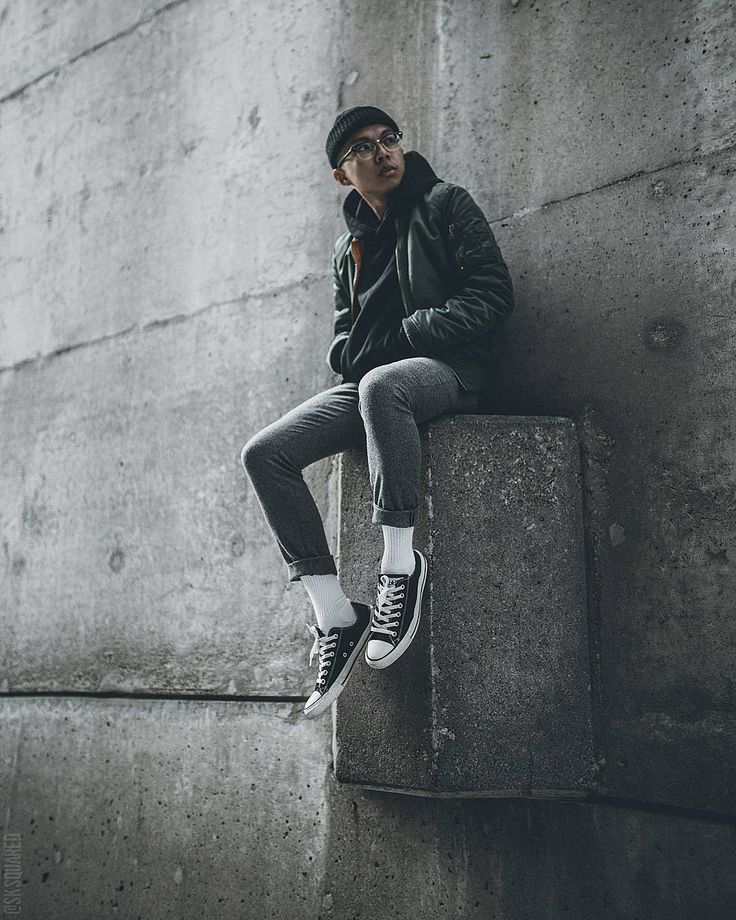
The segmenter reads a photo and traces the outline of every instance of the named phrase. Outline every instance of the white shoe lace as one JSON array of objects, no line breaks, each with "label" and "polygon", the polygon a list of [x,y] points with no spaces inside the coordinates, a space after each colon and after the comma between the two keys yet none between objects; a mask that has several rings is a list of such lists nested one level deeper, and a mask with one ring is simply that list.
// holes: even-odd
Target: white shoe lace
[{"label": "white shoe lace", "polygon": [[334,650],[337,643],[337,637],[334,635],[320,636],[316,625],[306,624],[309,631],[314,637],[314,643],[310,652],[309,663],[311,668],[315,654],[319,655],[319,665],[317,681],[318,685],[324,683],[327,673],[329,670],[331,657],[335,654]]},{"label": "white shoe lace", "polygon": [[396,626],[402,605],[399,599],[404,597],[402,584],[390,582],[390,576],[383,574],[380,579],[376,606],[374,610],[371,626],[371,632],[383,632],[395,639],[393,628]]}]

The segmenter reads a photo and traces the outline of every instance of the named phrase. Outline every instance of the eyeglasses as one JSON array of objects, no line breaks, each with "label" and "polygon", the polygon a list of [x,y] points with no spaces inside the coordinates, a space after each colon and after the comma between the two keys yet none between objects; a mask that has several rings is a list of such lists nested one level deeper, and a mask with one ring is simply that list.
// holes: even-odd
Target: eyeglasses
[{"label": "eyeglasses", "polygon": [[400,131],[385,134],[376,141],[362,141],[352,146],[338,163],[336,168],[339,168],[343,161],[354,153],[359,158],[365,160],[373,157],[377,151],[379,142],[386,150],[391,150],[396,148],[400,145],[403,135]]}]

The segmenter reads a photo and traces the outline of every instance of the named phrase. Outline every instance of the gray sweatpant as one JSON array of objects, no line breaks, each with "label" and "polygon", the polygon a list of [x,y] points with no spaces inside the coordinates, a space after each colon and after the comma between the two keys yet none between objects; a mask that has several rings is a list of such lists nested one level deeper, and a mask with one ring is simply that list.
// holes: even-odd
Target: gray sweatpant
[{"label": "gray sweatpant", "polygon": [[365,443],[373,498],[372,523],[404,527],[414,526],[418,518],[421,463],[421,449],[418,424],[440,415],[472,412],[477,407],[480,391],[465,391],[449,366],[437,358],[412,357],[371,369],[357,384],[349,382],[336,385],[305,400],[251,437],[242,449],[241,459],[288,569],[289,581],[298,581],[302,575],[337,574],[334,558],[330,553],[319,511],[300,471],[322,458]]}]

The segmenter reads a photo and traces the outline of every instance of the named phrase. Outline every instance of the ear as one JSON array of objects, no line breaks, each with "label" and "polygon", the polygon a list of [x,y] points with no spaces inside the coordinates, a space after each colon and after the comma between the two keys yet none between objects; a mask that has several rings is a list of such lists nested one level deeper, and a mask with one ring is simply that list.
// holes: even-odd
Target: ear
[{"label": "ear", "polygon": [[340,184],[344,186],[351,186],[353,183],[349,179],[343,170],[339,168],[334,168],[332,171],[332,175],[335,180]]}]

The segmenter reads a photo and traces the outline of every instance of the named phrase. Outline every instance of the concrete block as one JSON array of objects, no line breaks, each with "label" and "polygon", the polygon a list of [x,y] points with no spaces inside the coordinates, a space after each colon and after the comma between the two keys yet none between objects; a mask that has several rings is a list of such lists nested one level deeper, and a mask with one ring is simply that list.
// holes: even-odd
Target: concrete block
[{"label": "concrete block", "polygon": [[[427,555],[430,569],[419,634],[403,658],[385,671],[373,671],[363,663],[338,701],[335,716],[335,769],[338,780],[363,786],[430,795],[577,796],[592,788],[591,696],[579,453],[574,424],[569,419],[458,415],[440,417],[422,425],[422,503],[414,544]],[[382,548],[381,527],[370,523],[371,495],[365,452],[358,448],[343,453],[339,534],[343,580],[352,590],[351,596],[373,601]]]},{"label": "concrete block", "polygon": [[368,791],[340,783],[330,797],[330,832],[328,840],[326,891],[333,911],[321,917],[401,920],[463,918],[522,920],[719,920],[734,917],[736,901],[736,838],[732,823],[679,814],[669,809],[649,810],[601,802],[546,801],[529,799],[439,799]]},{"label": "concrete block", "polygon": [[[304,625],[313,612],[303,586],[288,581],[284,563],[239,461],[241,448],[255,432],[325,385],[326,368],[318,362],[299,365],[299,354],[318,354],[327,335],[320,306],[330,298],[329,282],[305,282],[293,290],[212,308],[185,322],[173,322],[69,352],[0,375],[0,427],[4,440],[0,479],[0,692],[58,690],[309,696],[316,676],[307,663],[311,642]],[[338,492],[331,459],[310,466],[304,474],[325,519],[336,522],[332,495]]]},{"label": "concrete block", "polygon": [[213,916],[220,918],[287,918],[314,920],[324,873],[329,820],[325,781],[330,770],[329,723],[306,723],[297,704],[66,698],[0,699],[0,832],[20,835],[22,879],[20,917],[89,920],[114,916],[183,920]]},{"label": "concrete block", "polygon": [[609,804],[494,799],[469,801],[386,794],[335,782],[331,767],[330,721],[304,722],[298,704],[64,698],[0,699],[0,832],[21,835],[21,919],[92,920],[114,916],[163,920],[236,920],[394,917],[398,920],[473,916],[557,920],[562,916],[603,920],[639,917],[661,920],[732,917],[736,897],[736,837],[729,823]]},{"label": "concrete block", "polygon": [[510,223],[504,254],[523,270],[514,275],[519,307],[504,330],[487,412],[574,417],[583,448],[586,506],[594,589],[592,609],[599,626],[601,747],[607,746],[603,782],[609,792],[647,800],[736,814],[736,787],[724,765],[733,762],[736,749],[735,699],[736,619],[733,615],[736,575],[732,549],[736,544],[734,439],[732,423],[736,404],[732,343],[736,336],[733,293],[736,288],[736,261],[724,255],[736,251],[736,208],[732,189],[736,155],[732,149],[619,183],[536,211]]}]

